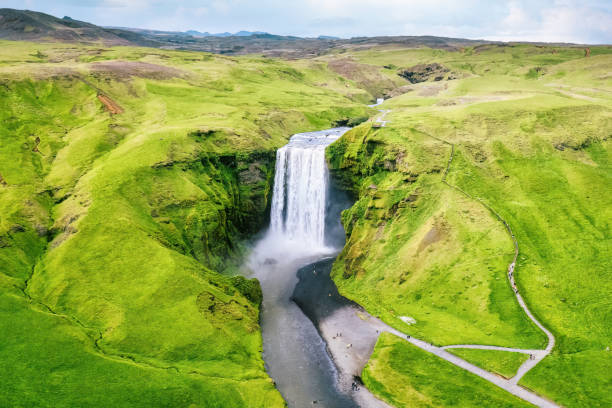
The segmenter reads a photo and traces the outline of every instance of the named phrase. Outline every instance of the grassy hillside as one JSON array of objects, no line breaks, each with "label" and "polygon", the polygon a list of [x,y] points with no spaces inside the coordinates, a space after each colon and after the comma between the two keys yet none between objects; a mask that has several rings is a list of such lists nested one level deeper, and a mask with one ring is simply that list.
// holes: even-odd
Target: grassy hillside
[{"label": "grassy hillside", "polygon": [[[284,62],[247,57],[238,59],[191,53],[132,48],[109,48],[3,42],[0,47],[0,140],[0,301],[2,305],[1,361],[15,370],[1,385],[0,406],[283,406],[283,401],[264,371],[258,322],[261,293],[257,282],[221,274],[241,252],[241,241],[264,225],[268,208],[275,151],[294,132],[329,127],[333,121],[366,114],[362,103],[353,101],[371,98],[364,91],[348,90],[341,79],[321,65],[299,71]],[[328,87],[317,85],[323,79]]]},{"label": "grassy hillside", "polygon": [[529,357],[527,354],[512,352],[492,350],[468,349],[449,349],[448,351],[458,356],[467,361],[469,361],[488,371],[493,372],[508,378],[512,378],[517,372],[519,368]]},{"label": "grassy hillside", "polygon": [[[138,406],[265,407],[285,404],[264,370],[258,321],[261,293],[258,283],[234,275],[246,240],[266,224],[276,150],[295,132],[320,129],[377,112],[364,106],[379,95],[394,96],[381,107],[389,110],[387,127],[373,127],[371,121],[356,127],[327,150],[333,176],[357,201],[342,215],[348,242],[334,266],[333,277],[341,292],[398,329],[438,345],[470,343],[542,349],[547,339],[519,308],[505,274],[515,251],[505,228],[483,202],[509,222],[521,248],[515,275],[520,291],[539,320],[554,332],[557,342],[552,354],[522,379],[520,383],[566,407],[610,406],[610,303],[610,233],[612,176],[609,156],[612,116],[611,47],[593,47],[587,59],[582,48],[510,44],[456,44],[445,49],[407,48],[396,42],[363,50],[347,46],[316,58],[287,61],[253,56],[234,57],[148,48],[5,42],[0,42],[0,314],[0,361],[15,371],[0,385],[0,406]],[[395,405],[451,406],[522,405],[506,393],[395,338],[383,335],[363,375],[368,387]],[[502,352],[453,350],[467,360],[507,376],[521,361]]]},{"label": "grassy hillside", "polygon": [[98,26],[66,17],[61,19],[47,14],[28,10],[20,10],[5,8],[0,8],[0,38],[14,40],[46,40],[84,42],[101,42],[111,45],[125,45],[129,42],[121,38],[110,31]]},{"label": "grassy hillside", "polygon": [[465,407],[531,407],[532,405],[512,395],[475,375],[465,371],[414,346],[410,343],[385,331],[379,338],[372,355],[363,372],[364,383],[367,387],[386,401],[396,407],[438,407],[442,406]]},{"label": "grassy hillside", "polygon": [[[545,339],[518,307],[505,275],[514,249],[503,226],[477,198],[495,209],[512,226],[521,250],[516,272],[519,289],[538,319],[553,331],[558,341],[552,355],[525,376],[520,383],[566,406],[605,406],[611,403],[607,394],[612,378],[606,367],[612,363],[608,349],[612,334],[606,320],[611,311],[607,296],[611,288],[605,272],[610,270],[610,200],[611,178],[609,154],[612,125],[612,84],[609,72],[611,48],[596,48],[588,59],[580,49],[517,45],[505,47],[478,47],[458,52],[390,49],[352,53],[351,59],[379,67],[380,72],[391,71],[384,66],[394,66],[392,76],[401,68],[434,61],[447,67],[456,79],[410,84],[406,92],[380,106],[389,110],[387,128],[374,128],[364,123],[328,149],[329,160],[334,172],[359,201],[342,216],[349,242],[334,266],[333,276],[342,293],[359,302],[393,326],[439,345],[470,343],[520,347],[542,347]],[[468,193],[469,197],[441,182],[451,151],[451,143],[455,152],[446,180]],[[500,357],[492,353],[477,359],[492,367],[501,363]],[[409,326],[399,319],[403,315],[417,321]]]}]

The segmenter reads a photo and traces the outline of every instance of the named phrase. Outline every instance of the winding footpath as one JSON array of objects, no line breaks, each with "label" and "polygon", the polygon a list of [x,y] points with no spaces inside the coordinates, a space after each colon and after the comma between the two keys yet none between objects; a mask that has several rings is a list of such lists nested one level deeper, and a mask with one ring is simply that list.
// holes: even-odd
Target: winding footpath
[{"label": "winding footpath", "polygon": [[[513,242],[514,248],[514,254],[512,262],[509,264],[507,276],[520,306],[532,322],[546,334],[548,341],[546,348],[543,350],[532,350],[530,358],[520,366],[515,376],[508,381],[516,385],[521,378],[551,352],[555,344],[555,340],[554,336],[542,323],[538,321],[529,309],[526,303],[520,294],[516,284],[514,275],[516,263],[519,253],[519,246],[516,237],[507,221],[496,211],[480,198],[474,197],[462,189],[447,182],[447,178],[454,155],[455,145],[445,140],[440,139],[430,135],[430,136],[451,146],[451,154],[441,181],[448,186],[460,192],[464,195],[471,199],[479,202],[493,214],[496,218],[502,222]],[[479,345],[463,345],[463,348],[479,348],[484,347]],[[511,348],[500,348],[500,350],[513,351]]]},{"label": "winding footpath", "polygon": [[[546,327],[535,318],[520,293],[516,284],[514,274],[519,252],[518,242],[510,226],[503,217],[480,198],[474,197],[459,187],[448,183],[447,178],[454,156],[455,148],[454,144],[438,137],[430,135],[429,136],[451,147],[451,153],[441,181],[449,187],[454,189],[471,199],[479,202],[493,214],[498,220],[502,222],[513,242],[514,248],[514,256],[508,268],[507,276],[520,306],[531,321],[546,334],[548,341],[546,348],[542,350],[536,349],[523,349],[484,345],[461,344],[438,347],[426,342],[407,335],[381,322],[385,326],[383,330],[404,338],[414,345],[474,374],[492,383],[518,397],[539,407],[552,408],[560,406],[548,400],[529,390],[518,385],[519,380],[551,352],[555,344],[555,337]],[[483,369],[460,358],[445,350],[461,348],[504,351],[522,353],[531,356],[520,366],[513,378],[507,379]],[[379,110],[382,114],[376,121],[382,128],[389,122],[383,119],[391,110]],[[378,319],[371,317],[374,321]]]}]

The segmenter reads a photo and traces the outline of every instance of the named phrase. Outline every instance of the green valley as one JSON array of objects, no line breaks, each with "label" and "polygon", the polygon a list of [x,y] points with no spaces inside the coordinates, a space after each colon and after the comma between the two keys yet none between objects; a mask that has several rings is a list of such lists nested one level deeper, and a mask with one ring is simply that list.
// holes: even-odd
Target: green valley
[{"label": "green valley", "polygon": [[[232,274],[233,259],[242,252],[241,241],[262,227],[269,202],[275,149],[293,132],[329,126],[332,121],[363,114],[367,108],[342,93],[313,85],[325,79],[331,89],[342,80],[317,66],[299,71],[284,62],[132,48],[108,49],[2,42],[2,139],[0,169],[2,180],[1,264],[3,311],[2,362],[18,371],[3,382],[3,405],[11,403],[17,389],[22,389],[21,405],[34,406],[42,399],[52,406],[108,405],[108,390],[95,388],[111,374],[121,394],[151,394],[152,400],[136,398],[143,407],[174,401],[209,406],[282,406],[282,399],[264,372],[258,321],[261,294],[257,283]],[[53,374],[64,387],[88,389],[86,401],[75,395],[54,394],[57,401],[45,398]],[[67,366],[61,355],[83,354],[77,367]],[[108,112],[102,95],[121,107],[122,114]],[[113,405],[134,406],[119,395]],[[25,325],[41,326],[34,339]],[[37,359],[37,370],[32,371],[30,358]],[[146,376],[147,387],[136,386]]]},{"label": "green valley", "polygon": [[[74,21],[70,32],[29,30],[26,37],[0,35],[0,59],[0,372],[0,407],[301,407],[278,390],[265,357],[261,323],[263,293],[259,281],[245,272],[245,261],[270,219],[278,150],[295,134],[343,126],[352,127],[324,151],[333,186],[347,193],[353,201],[340,217],[347,239],[330,272],[339,294],[363,308],[358,319],[380,318],[390,333],[381,332],[361,373],[350,380],[354,391],[362,385],[377,398],[394,407],[520,407],[532,404],[427,349],[446,352],[558,407],[612,407],[611,259],[612,173],[610,162],[612,127],[612,46],[477,41],[410,37],[337,40],[265,36],[189,40],[156,34],[81,27]],[[358,347],[335,334],[343,351]],[[100,38],[82,38],[89,29]],[[553,334],[554,343],[536,321]],[[488,350],[462,346],[495,346]]]}]

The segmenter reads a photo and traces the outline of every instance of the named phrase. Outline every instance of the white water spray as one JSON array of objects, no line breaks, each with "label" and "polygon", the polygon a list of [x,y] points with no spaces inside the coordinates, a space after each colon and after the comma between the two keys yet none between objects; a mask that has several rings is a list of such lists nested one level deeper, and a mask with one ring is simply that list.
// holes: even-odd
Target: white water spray
[{"label": "white water spray", "polygon": [[263,293],[261,321],[263,344],[263,356],[266,362],[266,368],[291,408],[306,408],[312,406],[312,400],[322,401],[321,406],[346,408],[355,406],[349,396],[338,390],[338,372],[326,349],[326,345],[314,325],[291,298],[298,282],[297,271],[304,266],[335,255],[339,249],[330,244],[326,246],[326,238],[331,242],[335,241],[334,225],[330,223],[326,232],[326,210],[330,209],[330,216],[339,210],[337,204],[328,203],[339,196],[329,197],[329,176],[325,159],[325,148],[349,129],[337,128],[321,131],[293,135],[288,144],[278,150],[270,217],[270,227],[263,238],[257,242],[248,260],[246,267],[259,280]]},{"label": "white water spray", "polygon": [[271,209],[270,229],[264,239],[258,244],[255,252],[259,255],[265,254],[268,258],[288,257],[295,258],[304,255],[330,252],[333,248],[327,248],[325,242],[325,225],[329,176],[325,159],[325,148],[344,134],[350,128],[335,128],[330,130],[296,134],[291,138],[289,143],[277,151],[275,175]]}]

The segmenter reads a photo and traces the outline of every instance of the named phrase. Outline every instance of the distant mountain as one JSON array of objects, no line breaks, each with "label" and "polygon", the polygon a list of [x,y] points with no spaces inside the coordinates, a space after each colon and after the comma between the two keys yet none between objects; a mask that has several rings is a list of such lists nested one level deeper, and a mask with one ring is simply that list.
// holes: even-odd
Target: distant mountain
[{"label": "distant mountain", "polygon": [[28,40],[33,41],[43,39],[70,42],[96,42],[101,41],[110,45],[128,45],[130,41],[109,30],[89,23],[76,20],[69,17],[65,17],[61,19],[47,14],[33,11],[2,8],[0,11],[0,38],[14,40]]},{"label": "distant mountain", "polygon": [[207,37],[212,35],[208,32],[201,32],[194,30],[189,30],[184,32],[187,34],[196,37]]},{"label": "distant mountain", "polygon": [[227,32],[221,33],[209,34],[209,36],[220,37],[229,37],[233,36],[238,37],[246,37],[256,35],[261,35],[268,34],[268,33],[260,31],[254,31],[256,32],[248,31],[239,31],[235,33],[231,33]]},{"label": "distant mountain", "polygon": [[267,32],[257,31],[252,32],[250,31],[240,31],[233,34],[236,36],[248,36],[257,35],[268,34]]},{"label": "distant mountain", "polygon": [[120,27],[102,27],[89,23],[73,19],[67,16],[60,18],[36,11],[0,8],[0,39],[36,41],[40,40],[70,42],[103,42],[108,45],[131,45],[162,46],[158,37],[249,37],[255,35],[268,34],[260,31],[241,31],[234,33],[211,33],[192,30],[181,32],[154,30]]},{"label": "distant mountain", "polygon": [[155,36],[190,36],[198,38],[209,37],[247,37],[255,35],[258,35],[269,34],[261,31],[239,31],[235,33],[226,32],[220,33],[201,32],[196,30],[188,30],[183,32],[179,31],[164,31],[158,30],[123,27],[105,27],[108,29],[117,29]]},{"label": "distant mountain", "polygon": [[412,48],[426,47],[449,50],[492,43],[488,41],[459,39],[428,36],[362,37],[346,39],[323,35],[316,38],[304,38],[292,36],[281,36],[258,31],[241,31],[234,33],[211,33],[192,30],[180,32],[120,27],[101,27],[67,17],[59,18],[47,14],[31,11],[0,8],[0,39],[32,41],[50,41],[143,46],[159,48],[191,50],[233,55],[244,54],[261,54],[272,57],[297,58],[316,57],[337,48],[356,47],[363,49],[380,45],[388,45]]}]

